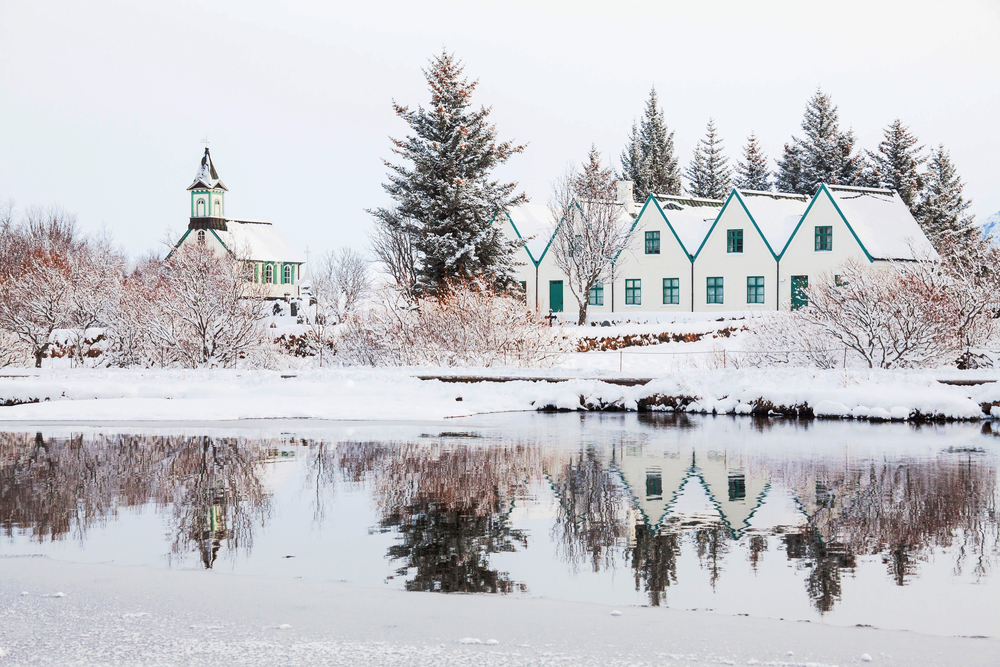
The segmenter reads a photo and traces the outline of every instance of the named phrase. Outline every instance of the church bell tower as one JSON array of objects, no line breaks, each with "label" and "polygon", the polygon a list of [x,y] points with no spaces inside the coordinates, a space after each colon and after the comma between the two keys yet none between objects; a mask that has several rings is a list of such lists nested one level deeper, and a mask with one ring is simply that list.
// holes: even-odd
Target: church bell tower
[{"label": "church bell tower", "polygon": [[213,229],[226,230],[225,207],[224,196],[228,189],[220,179],[212,161],[208,147],[206,147],[197,173],[193,182],[187,189],[191,194],[191,209],[189,229]]}]

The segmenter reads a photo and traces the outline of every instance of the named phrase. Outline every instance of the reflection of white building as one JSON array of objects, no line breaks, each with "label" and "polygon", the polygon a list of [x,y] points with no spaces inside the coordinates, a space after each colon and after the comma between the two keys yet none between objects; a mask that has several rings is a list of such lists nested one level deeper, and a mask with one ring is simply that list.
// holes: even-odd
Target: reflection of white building
[{"label": "reflection of white building", "polygon": [[300,294],[299,284],[304,260],[271,222],[231,218],[225,214],[225,195],[228,189],[218,176],[207,147],[194,180],[187,190],[191,193],[191,208],[188,228],[171,253],[186,244],[206,244],[217,252],[245,262],[252,271],[254,282],[265,285],[268,298],[281,298],[286,295],[294,297]]},{"label": "reflection of white building", "polygon": [[618,470],[646,524],[653,530],[661,529],[669,519],[684,519],[677,511],[676,503],[686,483],[697,483],[701,485],[734,538],[739,538],[749,526],[750,519],[763,502],[769,487],[770,475],[766,468],[729,452],[689,451],[680,447],[672,448],[645,443],[624,447],[617,462]]}]

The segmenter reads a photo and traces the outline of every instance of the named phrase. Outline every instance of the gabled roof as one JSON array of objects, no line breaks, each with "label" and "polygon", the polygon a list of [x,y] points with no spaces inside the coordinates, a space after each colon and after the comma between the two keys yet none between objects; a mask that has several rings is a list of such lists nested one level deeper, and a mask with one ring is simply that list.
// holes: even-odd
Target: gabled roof
[{"label": "gabled roof", "polygon": [[217,173],[208,150],[207,146],[194,180],[187,190],[204,189],[220,189],[228,192],[228,188],[222,182]]},{"label": "gabled roof", "polygon": [[753,191],[746,190],[735,192],[747,213],[756,225],[774,254],[780,256],[809,205],[809,197],[805,195]]},{"label": "gabled roof", "polygon": [[724,202],[720,200],[706,199],[678,196],[652,194],[650,197],[674,234],[684,251],[692,260],[701,246],[722,210]]},{"label": "gabled roof", "polygon": [[815,202],[822,197],[828,198],[870,261],[881,260],[903,260],[938,259],[939,256],[898,194],[891,190],[822,184],[792,235],[797,233]]},{"label": "gabled roof", "polygon": [[525,248],[531,260],[536,266],[540,263],[554,236],[557,226],[550,210],[547,206],[528,204],[522,204],[506,210],[506,215],[519,238],[526,240]]},{"label": "gabled roof", "polygon": [[212,230],[227,249],[233,254],[255,261],[297,263],[305,263],[303,257],[270,222],[227,220],[226,224],[227,230]]}]

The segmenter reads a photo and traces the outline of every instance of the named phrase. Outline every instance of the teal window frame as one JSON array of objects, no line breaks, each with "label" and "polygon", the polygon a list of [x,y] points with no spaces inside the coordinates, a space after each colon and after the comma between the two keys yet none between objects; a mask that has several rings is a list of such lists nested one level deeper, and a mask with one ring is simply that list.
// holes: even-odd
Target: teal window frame
[{"label": "teal window frame", "polygon": [[588,306],[604,306],[604,297],[603,284],[597,283],[590,288],[588,295]]},{"label": "teal window frame", "polygon": [[765,304],[765,278],[762,276],[747,276],[747,304]]},{"label": "teal window frame", "polygon": [[742,229],[731,229],[727,231],[727,253],[743,253],[744,244],[743,231]]},{"label": "teal window frame", "polygon": [[660,254],[660,231],[645,231],[645,255],[653,254],[657,255]]},{"label": "teal window frame", "polygon": [[679,285],[679,278],[663,278],[663,305],[678,305],[680,292]]},{"label": "teal window frame", "polygon": [[706,304],[724,304],[724,281],[723,277],[708,277],[706,280]]},{"label": "teal window frame", "polygon": [[626,279],[625,284],[625,305],[641,305],[641,279]]},{"label": "teal window frame", "polygon": [[833,250],[833,230],[832,226],[815,226],[815,251],[820,251],[824,252]]}]

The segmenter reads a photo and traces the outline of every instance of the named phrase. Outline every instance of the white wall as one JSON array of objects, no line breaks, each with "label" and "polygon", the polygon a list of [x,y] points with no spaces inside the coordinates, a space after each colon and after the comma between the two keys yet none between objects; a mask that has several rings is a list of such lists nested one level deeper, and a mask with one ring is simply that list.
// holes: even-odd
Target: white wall
[{"label": "white wall", "polygon": [[[739,201],[732,197],[721,214],[694,262],[694,302],[696,311],[776,310],[777,263],[751,219]],[[747,278],[751,276],[764,276],[764,304],[747,304]],[[707,304],[707,277],[723,277],[724,304]],[[727,231],[743,230],[743,253],[727,253]]]}]

